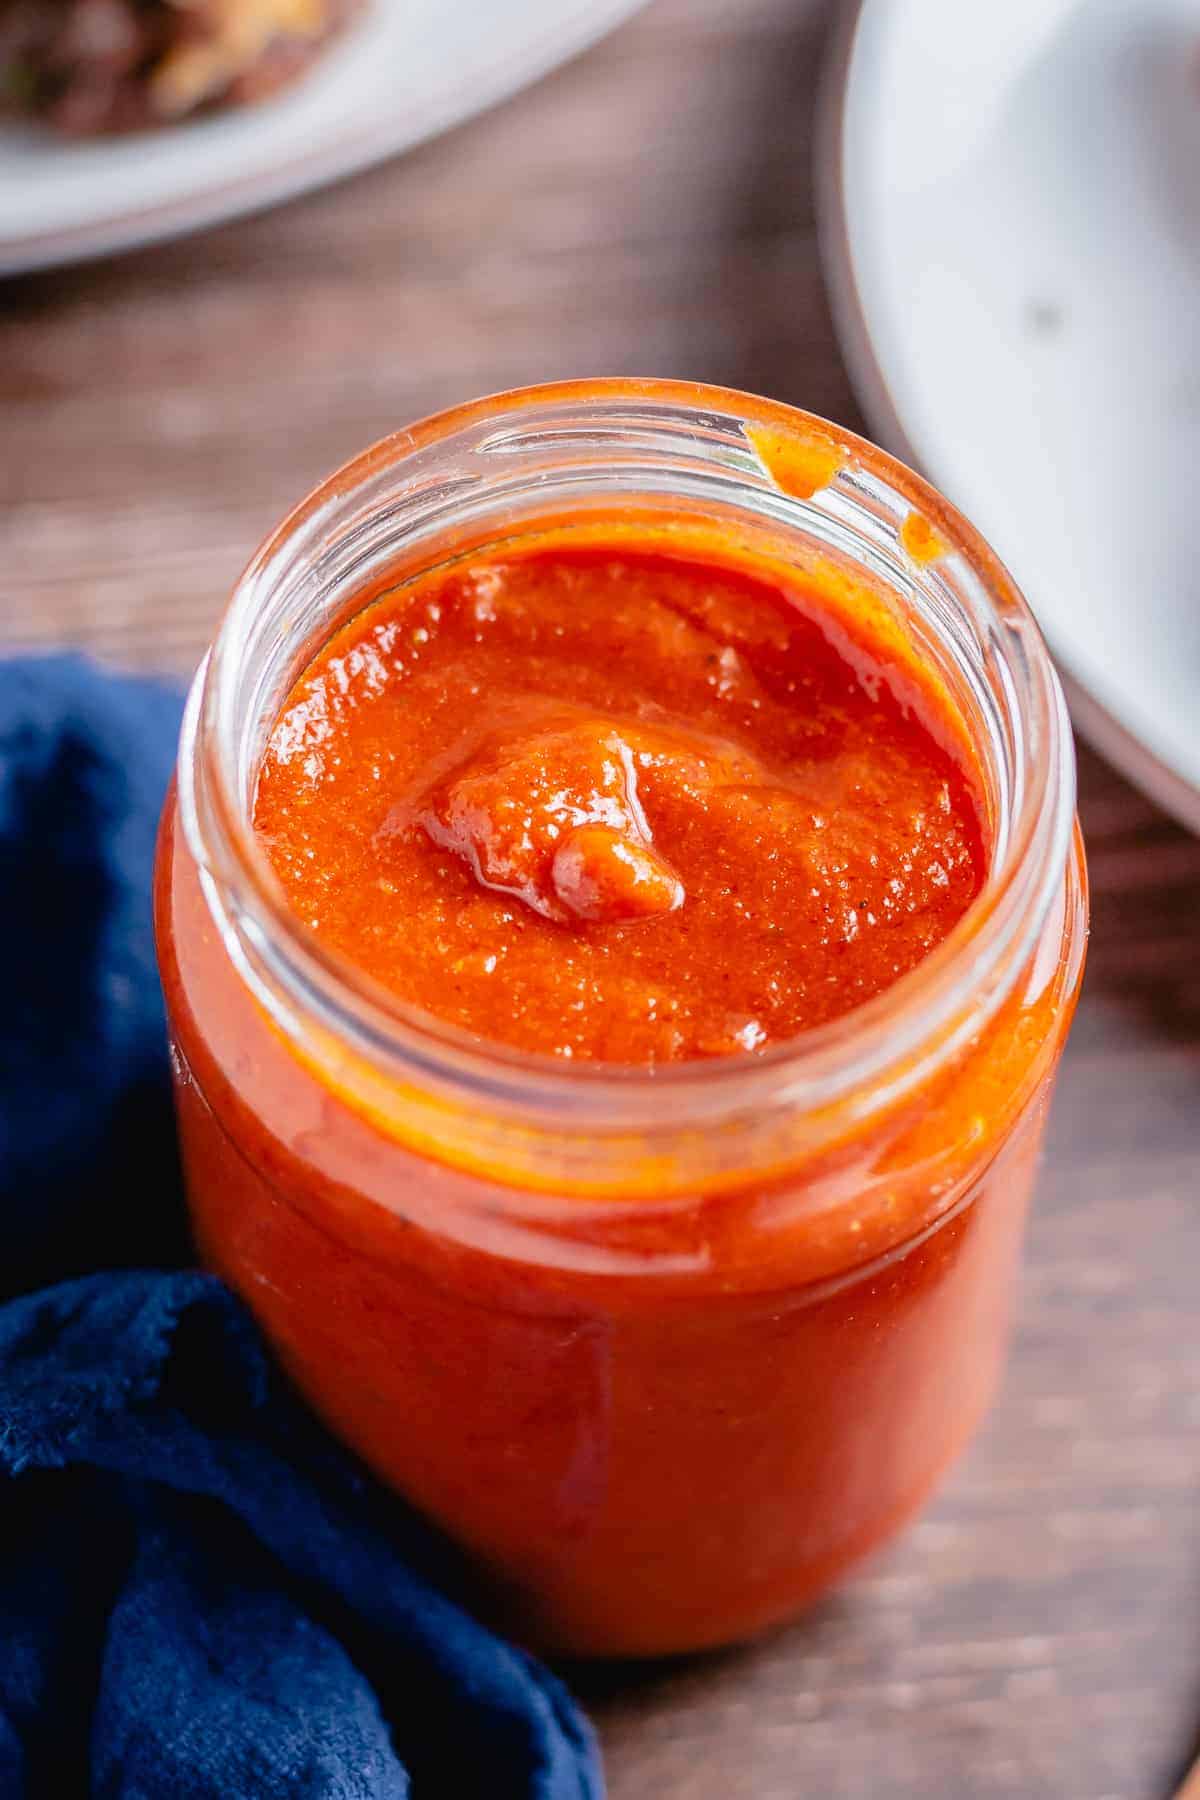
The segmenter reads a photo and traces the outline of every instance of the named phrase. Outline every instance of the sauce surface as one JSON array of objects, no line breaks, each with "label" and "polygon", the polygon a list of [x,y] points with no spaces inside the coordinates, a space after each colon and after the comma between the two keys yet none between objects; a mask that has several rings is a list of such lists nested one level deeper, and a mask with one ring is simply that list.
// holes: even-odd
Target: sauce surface
[{"label": "sauce surface", "polygon": [[980,891],[987,856],[973,781],[939,701],[889,649],[825,604],[817,587],[617,544],[610,549],[541,549],[469,560],[375,599],[320,652],[292,689],[272,734],[259,776],[254,823],[294,912],[329,946],[406,1001],[482,1038],[557,1057],[646,1064],[760,1051],[848,1012],[908,972],[944,938]]}]

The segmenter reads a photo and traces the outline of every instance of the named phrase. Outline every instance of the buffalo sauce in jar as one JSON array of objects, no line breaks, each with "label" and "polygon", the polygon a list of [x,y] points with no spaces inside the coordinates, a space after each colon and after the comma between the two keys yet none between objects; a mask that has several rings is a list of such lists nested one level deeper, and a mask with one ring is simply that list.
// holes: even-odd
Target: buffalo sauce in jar
[{"label": "buffalo sauce in jar", "polygon": [[914,968],[964,914],[982,884],[986,856],[975,777],[954,726],[912,670],[822,604],[820,593],[738,570],[648,553],[616,536],[608,547],[473,559],[375,600],[321,652],[286,699],[259,774],[253,821],[294,912],[329,946],[404,999],[474,1034],[534,1053],[650,1066],[689,1058],[754,1054],[842,1015]]},{"label": "buffalo sauce in jar", "polygon": [[[483,401],[367,454],[282,529],[240,591],[194,699],[160,852],[158,917],[189,1192],[202,1255],[245,1296],[307,1399],[368,1464],[466,1547],[488,1606],[529,1643],[585,1654],[673,1652],[742,1637],[793,1613],[913,1511],[980,1417],[1000,1366],[1010,1283],[1051,1084],[1080,977],[1086,905],[1061,697],[1019,597],[964,521],[881,453],[764,401],[665,384],[598,383]],[[420,458],[471,496],[470,531],[362,572],[368,531],[443,495]],[[262,672],[290,630],[299,645],[286,682]],[[580,497],[539,515],[542,486],[571,477]],[[614,430],[631,497],[613,504]],[[701,509],[694,492],[720,458],[719,487]],[[526,516],[513,498],[525,470],[533,500]]]}]

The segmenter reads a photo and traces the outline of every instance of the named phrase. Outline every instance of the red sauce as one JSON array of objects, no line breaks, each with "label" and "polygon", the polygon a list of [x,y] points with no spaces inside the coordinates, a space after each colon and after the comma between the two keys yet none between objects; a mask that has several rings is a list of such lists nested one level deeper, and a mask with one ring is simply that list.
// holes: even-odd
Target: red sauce
[{"label": "red sauce", "polygon": [[[995,1011],[966,1000],[951,1050],[821,1112],[754,1058],[849,1011],[914,969],[957,924],[970,931],[990,849],[990,817],[964,727],[936,670],[919,664],[897,607],[828,560],[801,570],[773,546],[756,556],[727,522],[629,514],[565,519],[380,593],[312,660],[285,701],[260,772],[254,820],[293,910],[318,939],[403,998],[483,1041],[574,1060],[640,1065],[628,1085],[673,1087],[661,1067],[720,1055],[765,1078],[763,1111],[717,1132],[689,1123],[679,1172],[644,1125],[600,1139],[493,1108],[485,1087],[450,1091],[371,1066],[322,1024],[286,1034],[253,1000],[218,932],[173,806],[163,832],[157,911],[189,1189],[200,1252],[247,1299],[298,1386],[335,1431],[470,1551],[510,1628],[532,1643],[577,1652],[648,1654],[727,1642],[791,1615],[913,1511],[981,1415],[1001,1359],[1009,1286],[1056,1061],[1072,1011],[1083,949],[1082,873],[1077,850],[1043,934]],[[823,473],[804,465],[787,473],[798,490]]]},{"label": "red sauce", "polygon": [[468,564],[387,593],[359,614],[316,658],[286,701],[261,770],[254,819],[291,905],[325,943],[406,1000],[482,1037],[557,1056],[648,1063],[760,1051],[847,1012],[912,969],[964,914],[984,879],[985,853],[972,782],[934,695],[803,586],[625,547],[581,552],[550,550]]}]

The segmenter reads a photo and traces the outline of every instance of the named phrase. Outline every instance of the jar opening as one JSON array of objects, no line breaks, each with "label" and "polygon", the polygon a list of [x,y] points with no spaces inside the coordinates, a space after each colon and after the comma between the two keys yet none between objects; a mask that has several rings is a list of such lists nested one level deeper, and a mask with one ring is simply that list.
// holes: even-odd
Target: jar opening
[{"label": "jar opening", "polygon": [[[683,1179],[692,1139],[729,1133],[731,1163],[743,1158],[746,1121],[802,1117],[812,1129],[834,1112],[860,1116],[952,1054],[1002,1000],[1038,942],[1065,875],[1074,813],[1074,762],[1062,694],[1033,620],[1009,577],[973,529],[919,478],[864,441],[798,411],[721,389],[617,380],[534,388],[443,413],[383,442],[330,478],[288,518],[248,566],[190,698],[180,757],[180,817],[215,920],[239,973],[303,1059],[346,1098],[438,1152],[469,1111],[523,1159],[548,1133],[594,1160],[601,1141]],[[975,748],[992,849],[988,880],[967,914],[929,958],[873,1000],[763,1055],[645,1068],[563,1063],[481,1042],[391,997],[332,954],[290,913],[249,823],[257,769],[280,706],[297,674],[335,630],[383,588],[549,525],[576,533],[635,515],[648,521],[669,512],[765,542],[794,567],[839,566],[889,608],[942,683]],[[763,451],[783,443],[788,461]]]}]

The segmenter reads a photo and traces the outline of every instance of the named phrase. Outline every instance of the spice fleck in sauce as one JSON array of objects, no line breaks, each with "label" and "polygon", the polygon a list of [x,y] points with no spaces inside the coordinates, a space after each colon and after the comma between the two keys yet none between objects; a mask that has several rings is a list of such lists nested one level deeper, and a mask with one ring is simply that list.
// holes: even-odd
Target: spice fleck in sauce
[{"label": "spice fleck in sauce", "polygon": [[404,1000],[481,1038],[559,1057],[642,1064],[755,1053],[848,1012],[906,974],[946,936],[980,890],[987,858],[973,784],[935,694],[805,585],[616,544],[610,549],[546,549],[467,561],[376,598],[310,663],[283,706],[260,771],[254,821],[292,908],[324,942]]}]

